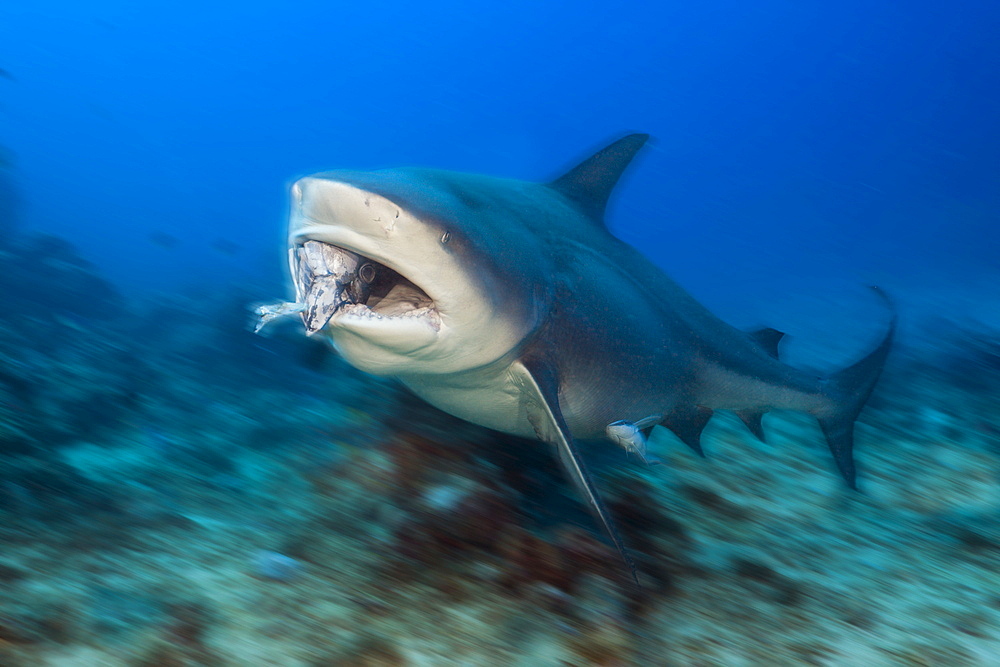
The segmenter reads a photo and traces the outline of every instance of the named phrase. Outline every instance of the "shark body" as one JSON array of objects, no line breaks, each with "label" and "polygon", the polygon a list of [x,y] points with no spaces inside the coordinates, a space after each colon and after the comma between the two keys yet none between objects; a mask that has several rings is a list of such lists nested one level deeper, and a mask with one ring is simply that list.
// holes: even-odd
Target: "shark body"
[{"label": "shark body", "polygon": [[[776,356],[781,333],[770,328],[749,334],[720,321],[635,249],[612,235],[602,222],[607,200],[625,168],[648,137],[629,134],[551,183],[537,183],[426,169],[395,169],[366,172],[336,171],[306,177],[293,184],[289,245],[297,305],[288,312],[302,312],[308,332],[327,337],[350,364],[373,374],[395,376],[426,401],[460,418],[513,435],[537,438],[553,446],[568,475],[636,577],[634,566],[574,444],[574,439],[610,437],[624,429],[638,438],[659,423],[701,454],[699,436],[715,409],[733,410],[762,439],[761,416],[772,408],[803,410],[817,416],[842,476],[854,488],[853,424],[876,383],[891,343],[892,325],[880,344],[857,363],[825,379],[781,363]],[[631,451],[644,451],[644,441],[616,439]],[[325,266],[356,266],[343,276]]]}]

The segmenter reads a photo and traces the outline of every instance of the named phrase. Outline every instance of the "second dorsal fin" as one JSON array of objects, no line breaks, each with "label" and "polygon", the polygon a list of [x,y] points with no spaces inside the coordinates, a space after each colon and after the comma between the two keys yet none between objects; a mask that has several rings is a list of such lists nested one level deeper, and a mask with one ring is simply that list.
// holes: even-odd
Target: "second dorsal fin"
[{"label": "second dorsal fin", "polygon": [[778,345],[785,335],[785,333],[772,328],[763,328],[748,332],[749,337],[753,340],[769,355],[776,359],[778,358]]},{"label": "second dorsal fin", "polygon": [[649,138],[648,134],[637,133],[628,135],[614,142],[590,157],[551,183],[550,187],[558,191],[574,202],[590,217],[599,222],[603,221],[604,212],[610,195],[622,174],[639,150]]}]

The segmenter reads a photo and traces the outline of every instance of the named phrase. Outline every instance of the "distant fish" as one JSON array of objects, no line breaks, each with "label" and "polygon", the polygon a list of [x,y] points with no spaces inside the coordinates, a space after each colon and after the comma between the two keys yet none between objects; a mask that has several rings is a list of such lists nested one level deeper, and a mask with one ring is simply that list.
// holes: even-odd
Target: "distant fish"
[{"label": "distant fish", "polygon": [[117,25],[108,21],[104,19],[98,18],[94,18],[93,20],[95,24],[107,30],[112,31],[116,31],[119,29]]},{"label": "distant fish", "polygon": [[11,81],[16,81],[15,77],[6,69],[0,68],[0,78],[4,78]]},{"label": "distant fish", "polygon": [[221,237],[213,240],[210,245],[213,250],[229,256],[235,256],[240,251],[241,247],[230,240]]},{"label": "distant fish", "polygon": [[150,242],[164,249],[172,250],[180,244],[180,240],[175,236],[160,230],[156,230],[149,233],[148,238]]}]

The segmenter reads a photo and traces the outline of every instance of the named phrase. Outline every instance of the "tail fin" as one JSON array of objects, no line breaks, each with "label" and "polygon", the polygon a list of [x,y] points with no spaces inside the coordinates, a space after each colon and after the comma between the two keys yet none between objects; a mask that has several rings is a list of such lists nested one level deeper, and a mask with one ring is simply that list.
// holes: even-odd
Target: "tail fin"
[{"label": "tail fin", "polygon": [[830,411],[817,415],[820,425],[841,475],[852,489],[856,489],[856,471],[853,457],[854,423],[871,394],[880,376],[895,333],[897,317],[892,303],[884,291],[873,285],[873,290],[884,300],[892,315],[888,330],[879,345],[861,360],[831,376],[827,381],[825,394],[830,398],[834,406]]}]

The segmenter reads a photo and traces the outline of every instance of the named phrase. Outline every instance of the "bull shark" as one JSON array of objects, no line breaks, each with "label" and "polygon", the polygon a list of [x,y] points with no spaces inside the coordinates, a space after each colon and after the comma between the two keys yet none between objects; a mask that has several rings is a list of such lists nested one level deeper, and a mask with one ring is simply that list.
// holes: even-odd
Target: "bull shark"
[{"label": "bull shark", "polygon": [[645,438],[653,427],[663,425],[701,455],[700,435],[715,410],[733,410],[757,437],[763,440],[762,415],[773,408],[806,411],[816,416],[843,479],[856,489],[856,472],[852,454],[854,424],[880,376],[895,329],[895,314],[881,342],[858,362],[826,378],[783,364],[776,355],[781,333],[771,328],[748,333],[720,321],[638,251],[614,236],[604,224],[605,209],[614,187],[649,135],[632,134],[615,141],[554,181],[541,183],[421,168],[322,172],[293,183],[287,247],[296,302],[261,309],[262,321],[281,315],[300,313],[308,333],[328,339],[348,363],[371,374],[395,377],[431,404],[462,419],[509,434],[541,440],[553,447],[567,474],[638,583],[635,566],[574,442],[605,437],[645,460]]}]

